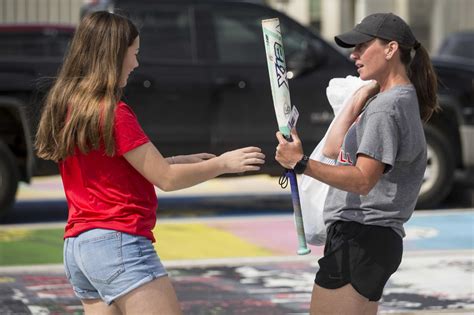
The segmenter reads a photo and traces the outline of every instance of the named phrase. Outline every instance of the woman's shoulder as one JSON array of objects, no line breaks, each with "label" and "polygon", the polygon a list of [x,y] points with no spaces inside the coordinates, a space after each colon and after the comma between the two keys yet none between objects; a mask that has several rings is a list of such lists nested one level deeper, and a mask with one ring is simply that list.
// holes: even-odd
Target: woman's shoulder
[{"label": "woman's shoulder", "polygon": [[412,85],[400,85],[380,93],[374,98],[372,100],[367,107],[367,113],[385,112],[393,114],[403,109],[405,104],[412,104],[417,101],[416,91]]}]

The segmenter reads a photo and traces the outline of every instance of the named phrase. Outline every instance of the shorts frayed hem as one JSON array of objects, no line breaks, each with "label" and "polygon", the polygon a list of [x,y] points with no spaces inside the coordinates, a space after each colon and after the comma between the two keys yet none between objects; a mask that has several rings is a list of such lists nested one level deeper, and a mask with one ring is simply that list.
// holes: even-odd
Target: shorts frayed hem
[{"label": "shorts frayed hem", "polygon": [[73,291],[75,295],[75,296],[81,300],[89,300],[102,299],[98,292],[96,291],[84,291],[78,292],[73,286]]},{"label": "shorts frayed hem", "polygon": [[143,285],[152,281],[159,278],[163,277],[168,276],[168,272],[166,272],[158,274],[154,273],[149,275],[135,283],[122,292],[114,296],[110,297],[102,297],[102,299],[107,305],[111,305],[114,301],[120,298]]}]

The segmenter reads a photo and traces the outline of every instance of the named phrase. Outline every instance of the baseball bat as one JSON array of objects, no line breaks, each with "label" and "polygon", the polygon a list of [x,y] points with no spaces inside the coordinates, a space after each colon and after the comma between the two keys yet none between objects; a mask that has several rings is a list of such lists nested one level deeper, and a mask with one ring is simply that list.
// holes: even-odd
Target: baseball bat
[{"label": "baseball bat", "polygon": [[[279,130],[288,141],[292,141],[291,136],[291,131],[288,125],[288,121],[292,108],[290,96],[282,37],[279,20],[277,17],[272,19],[262,20],[262,27],[269,75],[273,100],[274,108],[277,120]],[[297,253],[302,256],[311,252],[307,245],[305,235],[296,175],[293,170],[286,170],[286,175],[290,181],[292,202],[295,218],[295,222],[298,240],[298,248]]]}]

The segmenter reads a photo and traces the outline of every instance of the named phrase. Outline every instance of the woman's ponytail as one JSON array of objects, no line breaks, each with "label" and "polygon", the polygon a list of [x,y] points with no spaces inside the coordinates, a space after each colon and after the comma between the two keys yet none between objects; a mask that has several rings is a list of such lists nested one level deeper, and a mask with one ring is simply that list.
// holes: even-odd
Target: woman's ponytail
[{"label": "woman's ponytail", "polygon": [[438,112],[440,109],[437,97],[437,87],[438,89],[437,77],[433,67],[428,53],[424,47],[419,43],[415,43],[413,59],[411,55],[412,48],[401,48],[401,60],[407,67],[408,76],[416,90],[420,111],[421,118],[424,122],[428,121],[434,112]]}]

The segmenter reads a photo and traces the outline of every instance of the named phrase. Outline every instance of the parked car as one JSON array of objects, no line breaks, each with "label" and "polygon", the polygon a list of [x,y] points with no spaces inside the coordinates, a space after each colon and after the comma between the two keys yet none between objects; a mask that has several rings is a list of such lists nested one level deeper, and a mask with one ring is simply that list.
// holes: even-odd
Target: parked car
[{"label": "parked car", "polygon": [[450,34],[444,38],[436,54],[438,57],[459,59],[460,57],[465,62],[469,62],[474,63],[474,30],[469,31],[465,31],[457,32]]},{"label": "parked car", "polygon": [[74,31],[74,27],[58,25],[0,25],[0,167],[0,217],[7,211],[14,201],[19,181],[28,182],[34,176],[54,174],[58,172],[57,166],[53,163],[37,159],[34,154],[33,141],[43,98],[57,71]]},{"label": "parked car", "polygon": [[428,143],[428,163],[424,181],[419,198],[419,203],[423,204],[426,199],[429,205],[434,203],[428,200],[441,201],[450,193],[453,182],[458,174],[460,178],[473,178],[474,162],[474,64],[458,58],[433,57],[432,61],[438,76],[439,86],[439,101],[442,107],[442,111],[432,117],[425,129],[425,133]]},{"label": "parked car", "polygon": [[[83,13],[100,9],[121,10],[129,15],[140,28],[141,45],[139,58],[140,66],[133,73],[126,88],[124,99],[134,110],[145,131],[165,156],[204,151],[218,154],[233,148],[249,145],[260,145],[268,158],[263,172],[273,175],[280,175],[283,171],[273,158],[276,141],[274,135],[277,128],[269,82],[261,26],[261,19],[279,17],[281,25],[288,70],[292,75],[290,82],[292,101],[297,107],[300,114],[297,126],[306,152],[310,153],[325,133],[333,116],[325,93],[330,78],[356,75],[354,63],[318,35],[283,14],[268,7],[258,1],[213,0],[107,1],[92,1],[83,9]],[[4,211],[14,202],[18,181],[28,182],[31,177],[58,173],[56,164],[35,158],[32,142],[43,98],[60,64],[65,50],[74,30],[66,27],[37,25],[33,26],[0,26],[0,162],[0,209]],[[431,161],[419,201],[419,207],[433,206],[443,199],[450,188],[450,177],[453,169],[464,169],[467,165],[463,159],[466,150],[474,150],[462,137],[459,126],[466,126],[469,134],[473,121],[464,109],[472,108],[472,92],[467,96],[457,90],[447,89],[442,101],[445,110],[434,118],[426,130]],[[466,76],[460,74],[456,88],[466,85]],[[446,80],[452,80],[443,69]],[[43,48],[29,49],[35,45]]]}]

